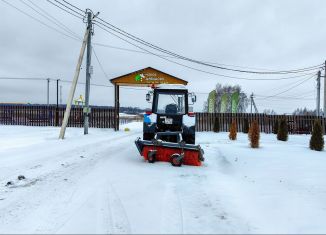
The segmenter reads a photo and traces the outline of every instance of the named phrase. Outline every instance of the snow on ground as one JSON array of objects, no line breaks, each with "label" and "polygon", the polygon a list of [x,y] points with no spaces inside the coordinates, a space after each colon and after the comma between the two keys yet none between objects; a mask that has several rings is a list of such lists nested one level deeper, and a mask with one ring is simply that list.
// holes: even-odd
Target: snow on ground
[{"label": "snow on ground", "polygon": [[135,114],[119,113],[119,116],[122,117],[139,117],[139,115]]},{"label": "snow on ground", "polygon": [[[261,149],[249,149],[247,135],[239,134],[237,142],[228,140],[228,133],[197,133],[197,140],[205,151],[206,161],[202,167],[184,166],[176,169],[167,163],[148,164],[140,157],[133,141],[142,134],[142,123],[131,123],[121,127],[129,126],[130,132],[116,132],[106,129],[90,129],[90,135],[84,136],[81,128],[68,128],[65,140],[58,140],[59,128],[48,127],[0,126],[0,233],[326,233],[326,156],[325,152],[315,152],[308,149],[309,136],[290,136],[288,143],[276,141],[275,135],[261,135]],[[17,175],[24,175],[27,179],[19,181]],[[12,181],[11,185],[5,186],[8,181]]]}]

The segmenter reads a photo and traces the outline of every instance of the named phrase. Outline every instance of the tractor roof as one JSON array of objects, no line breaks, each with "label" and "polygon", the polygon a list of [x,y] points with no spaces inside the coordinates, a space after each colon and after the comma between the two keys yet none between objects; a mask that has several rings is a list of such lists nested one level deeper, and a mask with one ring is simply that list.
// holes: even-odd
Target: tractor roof
[{"label": "tractor roof", "polygon": [[161,84],[159,85],[158,85],[156,89],[164,89],[179,90],[187,90],[186,86],[185,86],[181,84]]}]

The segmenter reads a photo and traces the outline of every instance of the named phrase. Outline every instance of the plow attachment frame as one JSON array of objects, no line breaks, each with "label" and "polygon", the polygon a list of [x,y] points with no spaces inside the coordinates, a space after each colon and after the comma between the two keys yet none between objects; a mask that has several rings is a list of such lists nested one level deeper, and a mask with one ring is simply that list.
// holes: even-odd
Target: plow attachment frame
[{"label": "plow attachment frame", "polygon": [[139,152],[141,156],[143,156],[145,160],[148,160],[148,153],[156,150],[156,160],[159,161],[171,162],[171,156],[174,154],[179,154],[183,156],[182,163],[188,165],[200,166],[202,161],[204,161],[204,156],[203,158],[204,153],[203,149],[198,145],[186,144],[182,141],[178,143],[168,142],[163,141],[159,139],[154,139],[151,141],[145,140],[141,140],[139,137],[135,142],[135,143]]}]

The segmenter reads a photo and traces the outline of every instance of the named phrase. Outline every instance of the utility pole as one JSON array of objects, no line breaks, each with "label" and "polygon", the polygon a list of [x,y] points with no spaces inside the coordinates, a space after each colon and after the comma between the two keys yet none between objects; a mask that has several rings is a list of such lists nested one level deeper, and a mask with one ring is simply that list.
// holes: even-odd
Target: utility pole
[{"label": "utility pole", "polygon": [[59,103],[61,106],[62,102],[62,85],[60,85],[60,101]]},{"label": "utility pole", "polygon": [[[325,62],[324,77],[324,105],[323,112],[325,119],[326,117],[326,60]],[[325,126],[324,129],[325,131]]]},{"label": "utility pole", "polygon": [[50,78],[47,78],[47,105],[49,105],[49,88],[50,82]]},{"label": "utility pole", "polygon": [[56,82],[56,105],[55,120],[55,126],[59,126],[59,110],[58,97],[58,93],[59,79],[57,79]]},{"label": "utility pole", "polygon": [[324,117],[322,121],[322,125],[324,136],[326,132],[325,124],[326,125],[325,121],[326,123],[325,117],[326,119],[326,62],[325,60],[324,75],[324,98],[323,117]]},{"label": "utility pole", "polygon": [[87,39],[89,35],[89,29],[87,28],[85,32],[85,33],[80,53],[75,71],[75,73],[69,93],[65,112],[64,114],[64,118],[62,124],[59,137],[60,139],[64,139],[66,127],[67,126],[70,114],[72,103],[76,88],[80,72],[80,69],[84,54],[87,42]]},{"label": "utility pole", "polygon": [[59,104],[59,80],[61,79],[57,79],[56,82],[56,105],[58,108]]},{"label": "utility pole", "polygon": [[251,112],[252,114],[252,109],[254,106],[255,112],[256,113],[258,113],[258,110],[254,100],[254,94],[252,93],[250,97],[251,101]]},{"label": "utility pole", "polygon": [[251,109],[250,113],[252,113],[253,99],[253,92],[250,97],[251,103]]},{"label": "utility pole", "polygon": [[92,19],[93,17],[92,12],[88,11],[87,14],[87,26],[89,30],[88,33],[87,47],[86,68],[86,78],[85,97],[85,105],[83,110],[84,116],[84,135],[88,134],[89,122],[89,118],[90,110],[89,105],[90,87],[90,83],[91,73],[90,69],[91,63],[91,54],[92,50],[91,46],[92,26]]},{"label": "utility pole", "polygon": [[317,76],[317,94],[316,109],[316,116],[319,117],[320,115],[320,85],[321,71],[318,71]]},{"label": "utility pole", "polygon": [[68,100],[60,132],[59,138],[64,139],[65,132],[68,122],[70,114],[72,103],[76,88],[80,72],[80,69],[84,54],[87,45],[87,59],[86,82],[85,106],[83,111],[84,113],[84,134],[88,134],[88,125],[90,109],[89,108],[90,73],[91,53],[91,37],[93,33],[92,30],[92,20],[99,15],[99,12],[93,15],[91,10],[87,9],[86,11],[87,15],[87,29],[86,29],[78,61],[75,71],[75,73],[70,90],[68,97]]}]

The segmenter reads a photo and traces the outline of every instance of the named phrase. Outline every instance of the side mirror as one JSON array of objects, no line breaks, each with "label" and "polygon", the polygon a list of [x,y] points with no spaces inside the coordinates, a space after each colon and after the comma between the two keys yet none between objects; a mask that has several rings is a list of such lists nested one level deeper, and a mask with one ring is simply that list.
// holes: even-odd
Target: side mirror
[{"label": "side mirror", "polygon": [[150,93],[147,93],[146,96],[146,101],[149,102],[150,102],[151,98],[151,97]]},{"label": "side mirror", "polygon": [[195,103],[197,99],[196,100],[196,95],[193,95],[192,98],[192,103]]}]

